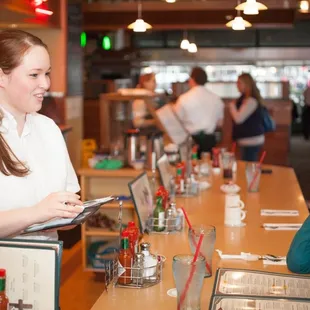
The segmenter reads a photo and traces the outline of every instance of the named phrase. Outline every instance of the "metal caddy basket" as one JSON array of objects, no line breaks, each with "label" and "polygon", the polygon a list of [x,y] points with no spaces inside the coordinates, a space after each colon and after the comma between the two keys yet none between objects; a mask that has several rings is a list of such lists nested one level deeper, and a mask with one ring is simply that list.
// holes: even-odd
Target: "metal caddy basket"
[{"label": "metal caddy basket", "polygon": [[[152,266],[140,268],[131,267],[131,268],[126,267],[126,272],[130,274],[126,276],[122,274],[125,270],[119,263],[118,258],[118,252],[116,252],[111,254],[111,259],[106,260],[101,260],[102,267],[105,273],[105,280],[106,290],[111,284],[115,287],[130,288],[145,288],[150,287],[159,283],[162,279],[162,271],[164,263],[163,259],[159,254],[157,257],[157,264]],[[122,223],[122,212],[123,202],[119,200],[119,214],[118,219],[120,230],[120,235],[121,237]],[[100,256],[95,258],[100,259]],[[121,278],[121,282],[118,280]],[[119,241],[120,243],[120,236]]]},{"label": "metal caddy basket", "polygon": [[178,212],[177,216],[175,218],[169,219],[165,219],[163,220],[163,224],[159,226],[158,221],[159,220],[152,217],[149,217],[146,224],[147,230],[148,233],[153,234],[168,234],[180,232],[183,230],[184,222],[184,218],[183,214]]}]

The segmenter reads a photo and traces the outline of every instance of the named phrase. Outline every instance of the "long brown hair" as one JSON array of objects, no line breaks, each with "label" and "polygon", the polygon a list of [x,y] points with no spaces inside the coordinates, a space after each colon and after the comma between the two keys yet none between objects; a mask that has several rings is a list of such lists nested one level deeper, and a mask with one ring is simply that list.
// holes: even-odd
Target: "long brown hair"
[{"label": "long brown hair", "polygon": [[138,82],[137,88],[144,88],[144,84],[149,81],[153,79],[155,76],[155,74],[153,73],[145,73],[147,74],[140,75],[139,80],[139,84]]},{"label": "long brown hair", "polygon": [[[0,32],[0,69],[6,74],[10,74],[14,69],[20,65],[25,54],[32,46],[41,46],[47,49],[47,46],[37,37],[29,33],[20,30],[12,29],[8,29]],[[0,172],[7,176],[12,175],[19,177],[25,176],[29,173],[29,169],[16,156],[11,149],[1,133],[0,134]],[[3,115],[0,110],[0,124],[2,123]]]},{"label": "long brown hair", "polygon": [[238,80],[239,78],[246,86],[250,91],[250,93],[249,91],[251,97],[255,98],[260,105],[264,103],[263,102],[259,89],[258,89],[255,81],[252,76],[248,73],[243,73],[239,76]]}]

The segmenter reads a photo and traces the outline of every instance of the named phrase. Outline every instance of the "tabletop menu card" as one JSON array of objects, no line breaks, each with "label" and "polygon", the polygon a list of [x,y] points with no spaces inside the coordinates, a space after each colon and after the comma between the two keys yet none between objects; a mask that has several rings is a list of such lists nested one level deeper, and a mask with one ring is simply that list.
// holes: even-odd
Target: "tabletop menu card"
[{"label": "tabletop menu card", "polygon": [[24,234],[52,229],[56,229],[62,227],[73,225],[78,225],[84,223],[87,218],[93,214],[98,211],[101,206],[102,205],[112,201],[116,198],[110,196],[83,202],[84,210],[74,218],[59,218],[48,221],[43,223],[31,225],[23,231],[23,235]]},{"label": "tabletop menu card", "polygon": [[169,190],[170,188],[170,183],[173,176],[172,170],[166,154],[163,155],[163,156],[158,159],[157,164],[158,169],[162,185],[167,189]]},{"label": "tabletop menu card", "polygon": [[140,231],[145,232],[147,228],[146,224],[149,217],[153,212],[153,196],[151,186],[146,172],[144,172],[130,182],[129,181],[128,185],[134,205],[135,209],[138,216]]},{"label": "tabletop menu card", "polygon": [[217,272],[209,309],[212,310],[249,310],[253,309],[268,310],[301,309],[306,310],[310,309],[310,277],[293,275],[250,270],[228,269],[219,268]]},{"label": "tabletop menu card", "polygon": [[0,268],[6,269],[6,293],[9,299],[11,309],[55,310],[59,308],[60,269],[63,245],[61,241],[41,241],[21,239],[0,239]]}]

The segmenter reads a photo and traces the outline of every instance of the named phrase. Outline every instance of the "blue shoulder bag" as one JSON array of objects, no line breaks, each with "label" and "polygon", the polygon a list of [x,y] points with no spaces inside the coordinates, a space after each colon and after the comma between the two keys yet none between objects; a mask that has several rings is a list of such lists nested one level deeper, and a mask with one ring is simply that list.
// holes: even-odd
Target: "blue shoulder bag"
[{"label": "blue shoulder bag", "polygon": [[269,113],[269,112],[265,106],[262,106],[261,109],[264,131],[265,132],[271,132],[275,131],[276,127],[275,121],[272,118]]}]

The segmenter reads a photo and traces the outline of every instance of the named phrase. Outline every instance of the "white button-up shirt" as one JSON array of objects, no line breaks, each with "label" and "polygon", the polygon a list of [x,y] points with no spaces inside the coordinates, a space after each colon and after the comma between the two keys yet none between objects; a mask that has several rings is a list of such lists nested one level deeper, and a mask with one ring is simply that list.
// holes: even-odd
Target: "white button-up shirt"
[{"label": "white button-up shirt", "polygon": [[[47,196],[54,192],[63,191],[78,192],[80,189],[77,178],[71,163],[63,136],[59,128],[52,120],[47,117],[37,113],[27,114],[22,136],[18,136],[17,123],[13,116],[2,108],[3,118],[0,127],[0,132],[17,158],[27,166],[30,170],[29,174],[24,177],[6,176],[0,172],[0,210],[8,210],[32,206],[38,203]],[[30,239],[57,239],[57,232],[44,232],[23,236]]]},{"label": "white button-up shirt", "polygon": [[184,126],[190,134],[196,134],[202,131],[207,134],[212,134],[216,129],[217,124],[223,119],[224,111],[224,104],[222,100],[218,96],[207,89],[203,86],[195,86],[185,93],[180,96],[177,101],[175,108],[175,110],[178,116],[183,123]]}]

